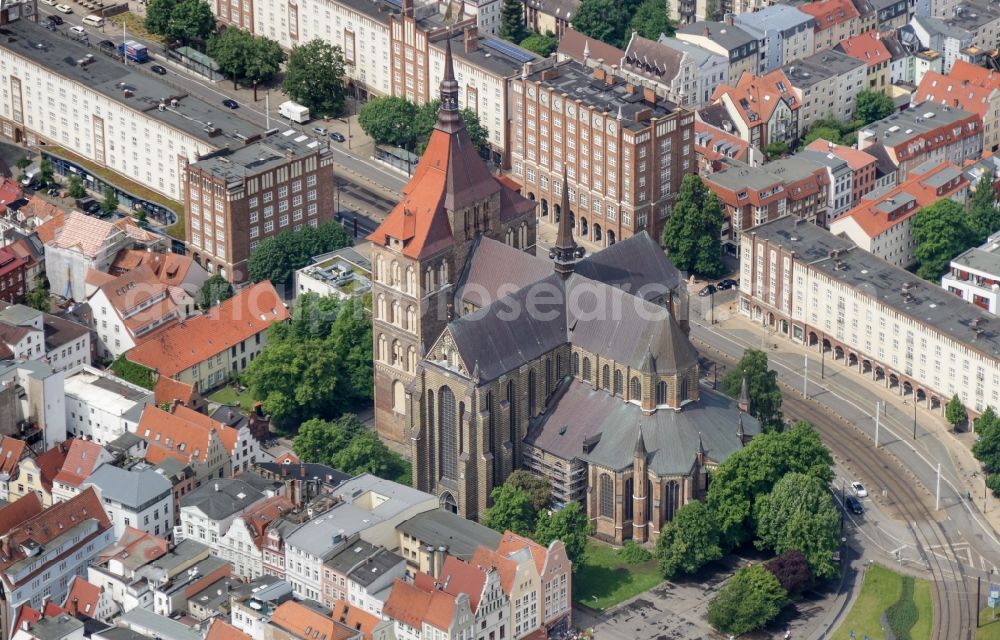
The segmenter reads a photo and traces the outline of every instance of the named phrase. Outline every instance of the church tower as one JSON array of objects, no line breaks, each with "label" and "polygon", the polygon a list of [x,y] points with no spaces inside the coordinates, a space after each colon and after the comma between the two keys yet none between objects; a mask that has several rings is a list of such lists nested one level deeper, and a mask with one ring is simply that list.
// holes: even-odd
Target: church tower
[{"label": "church tower", "polygon": [[[439,94],[441,102],[436,123],[425,151],[408,184],[403,189],[402,198],[369,238],[371,242],[375,415],[377,432],[385,439],[401,444],[408,444],[407,417],[410,411],[406,391],[416,372],[417,364],[456,313],[453,307],[456,285],[479,236],[486,236],[528,250],[534,250],[535,226],[521,223],[533,219],[533,207],[526,211],[521,197],[499,182],[490,172],[470,138],[460,112],[459,85],[455,78],[450,40],[445,39],[445,66]],[[515,224],[521,235],[514,233]]]}]

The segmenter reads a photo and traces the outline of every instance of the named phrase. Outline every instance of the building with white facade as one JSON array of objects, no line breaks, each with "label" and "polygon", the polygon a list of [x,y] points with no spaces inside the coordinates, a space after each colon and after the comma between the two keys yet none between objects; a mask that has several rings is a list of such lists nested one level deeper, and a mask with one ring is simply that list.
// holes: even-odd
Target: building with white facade
[{"label": "building with white facade", "polygon": [[[138,607],[152,609],[153,597],[148,576],[153,576],[154,581],[170,577],[165,565],[156,565],[155,561],[168,554],[169,544],[166,540],[129,527],[114,544],[103,550],[87,569],[88,582],[102,586],[111,601],[115,603],[116,613],[123,613]],[[171,552],[172,560],[177,561],[176,546]]]},{"label": "building with white facade", "polygon": [[775,334],[830,352],[826,368],[841,366],[901,394],[908,395],[927,408],[940,410],[955,393],[970,410],[978,414],[990,405],[1000,407],[1000,319],[976,305],[963,302],[953,294],[859,248],[849,241],[817,227],[786,217],[752,229],[741,247],[739,312],[773,329]]},{"label": "building with white facade", "polygon": [[162,475],[150,469],[139,471],[127,470],[106,463],[97,468],[82,484],[96,489],[102,500],[103,506],[114,527],[116,540],[130,527],[157,536],[171,538],[174,521],[172,483]]},{"label": "building with white facade", "polygon": [[100,445],[107,444],[126,432],[135,432],[145,406],[154,402],[153,392],[128,382],[107,372],[86,365],[66,376],[64,383],[65,394],[66,428],[71,436],[91,438]]},{"label": "building with white facade", "polygon": [[294,291],[296,296],[306,293],[315,293],[321,296],[330,296],[343,299],[359,296],[371,291],[371,265],[367,256],[362,254],[354,247],[347,247],[313,258],[312,263],[296,271],[294,277]]},{"label": "building with white facade", "polygon": [[805,149],[795,154],[792,158],[806,160],[822,166],[826,169],[828,183],[826,209],[826,225],[851,208],[853,191],[853,173],[847,161],[828,151],[824,152],[815,150]]},{"label": "building with white facade", "polygon": [[218,556],[232,564],[232,574],[251,580],[264,575],[263,564],[263,545],[266,529],[274,521],[291,512],[296,506],[286,497],[282,495],[265,499],[244,510],[242,514],[235,518],[225,532],[219,537]]},{"label": "building with white facade", "polygon": [[[0,333],[12,355],[24,359],[41,360],[57,371],[67,371],[83,365],[89,365],[91,361],[90,332],[86,326],[42,312],[22,304],[0,304]],[[18,329],[23,330],[30,339],[19,346],[7,341],[19,334]],[[39,331],[42,339],[37,340]]]},{"label": "building with white facade", "polygon": [[1000,233],[990,236],[983,245],[969,249],[953,259],[950,263],[948,272],[942,277],[941,286],[948,291],[973,304],[994,314],[998,314],[998,301],[1000,301]]},{"label": "building with white facade", "polygon": [[715,87],[719,84],[729,82],[729,62],[727,58],[695,44],[674,38],[662,36],[656,41],[644,38],[633,32],[623,57],[620,61],[622,75],[637,85],[653,88],[656,93],[677,104],[694,110],[708,103]]},{"label": "building with white facade", "polygon": [[234,520],[249,508],[275,496],[283,485],[265,480],[256,474],[247,473],[235,478],[224,478],[210,481],[182,498],[180,502],[181,509],[180,524],[175,530],[175,540],[194,540],[209,547],[214,555],[219,555],[220,540],[229,529]]},{"label": "building with white facade", "polygon": [[47,450],[66,440],[66,421],[64,383],[64,373],[53,369],[40,361],[16,361],[0,362],[0,415],[6,424],[24,428],[22,436],[33,435],[37,429],[44,437],[44,448]]},{"label": "building with white facade", "polygon": [[832,118],[845,122],[853,121],[857,94],[866,87],[867,68],[865,63],[839,51],[829,49],[787,64],[781,68],[800,101],[799,114],[799,130],[806,133],[819,119]]},{"label": "building with white facade", "polygon": [[813,55],[815,51],[815,29],[817,22],[814,17],[795,7],[785,4],[775,4],[764,8],[759,11],[737,15],[735,19],[735,25],[756,38],[762,44],[760,48],[762,65],[759,72],[765,73],[778,68],[793,61]]}]

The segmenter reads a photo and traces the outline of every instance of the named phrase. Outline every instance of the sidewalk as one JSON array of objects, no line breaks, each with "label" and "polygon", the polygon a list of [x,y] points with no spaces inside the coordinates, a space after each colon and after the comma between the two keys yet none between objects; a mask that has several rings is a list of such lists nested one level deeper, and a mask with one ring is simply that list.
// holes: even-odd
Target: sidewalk
[{"label": "sidewalk", "polygon": [[[982,467],[972,454],[971,447],[977,436],[972,432],[954,433],[944,418],[943,411],[929,410],[922,403],[918,408],[918,422],[921,435],[929,435],[932,443],[941,446],[935,451],[943,451],[957,474],[958,487],[963,494],[968,490],[974,498],[974,510],[988,522],[995,535],[1000,529],[1000,509],[994,508],[992,495],[984,498],[985,485],[983,475],[979,471]],[[725,306],[717,305],[715,311],[715,327],[731,333],[757,335],[762,343],[754,347],[802,357],[808,356],[810,373],[821,371],[821,354],[818,347],[810,348],[785,338],[779,334],[763,331],[760,325],[735,312],[735,304]],[[848,367],[843,359],[837,360],[828,352],[823,383],[849,394],[839,381],[842,376],[849,377],[855,384],[863,384],[865,389],[881,398],[885,403],[885,411],[900,416],[911,416],[913,412],[913,399],[872,380],[867,374],[861,374],[856,367]],[[921,445],[926,452],[933,454],[925,438],[921,437]]]}]

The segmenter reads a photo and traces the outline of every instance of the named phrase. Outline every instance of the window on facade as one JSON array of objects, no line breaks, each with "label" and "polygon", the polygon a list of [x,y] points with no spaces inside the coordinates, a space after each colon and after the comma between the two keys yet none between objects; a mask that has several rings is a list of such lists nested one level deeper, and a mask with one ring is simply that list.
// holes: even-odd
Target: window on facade
[{"label": "window on facade", "polygon": [[518,429],[517,425],[518,421],[517,394],[515,384],[512,379],[507,385],[507,399],[509,406],[509,436],[511,444],[517,442]]},{"label": "window on facade", "polygon": [[571,375],[576,376],[580,375],[579,366],[579,353],[571,353]]},{"label": "window on facade", "polygon": [[439,394],[439,448],[439,458],[441,462],[440,471],[440,476],[457,480],[457,431],[455,402],[453,393],[449,387],[441,387]]},{"label": "window on facade", "polygon": [[634,487],[633,479],[629,478],[624,482],[623,501],[623,520],[627,521],[633,519],[633,501],[631,498],[634,494],[633,485]]},{"label": "window on facade", "polygon": [[614,374],[614,389],[613,391],[614,395],[623,395],[623,376],[621,371],[616,370]]},{"label": "window on facade", "polygon": [[583,360],[583,379],[589,382],[591,379],[591,360],[586,356]]},{"label": "window on facade", "polygon": [[614,514],[613,512],[614,498],[613,483],[609,474],[602,474],[600,481],[600,516],[612,518]]},{"label": "window on facade", "polygon": [[656,386],[656,392],[655,401],[657,405],[663,405],[667,403],[667,386],[665,381],[659,381]]},{"label": "window on facade", "polygon": [[630,399],[635,400],[641,400],[641,383],[638,377],[632,377],[630,381]]},{"label": "window on facade", "polygon": [[534,370],[530,370],[528,376],[528,404],[529,418],[535,415],[536,411],[536,376]]}]

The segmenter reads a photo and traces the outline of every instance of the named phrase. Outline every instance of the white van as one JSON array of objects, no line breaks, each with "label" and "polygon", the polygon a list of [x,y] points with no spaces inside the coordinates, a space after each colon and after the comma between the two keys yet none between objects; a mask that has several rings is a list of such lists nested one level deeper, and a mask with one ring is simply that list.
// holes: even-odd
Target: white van
[{"label": "white van", "polygon": [[83,23],[95,27],[102,27],[104,24],[104,18],[100,16],[94,14],[90,14],[83,18]]},{"label": "white van", "polygon": [[89,36],[86,31],[83,27],[76,25],[69,28],[69,35],[74,38],[80,40],[85,39]]}]

